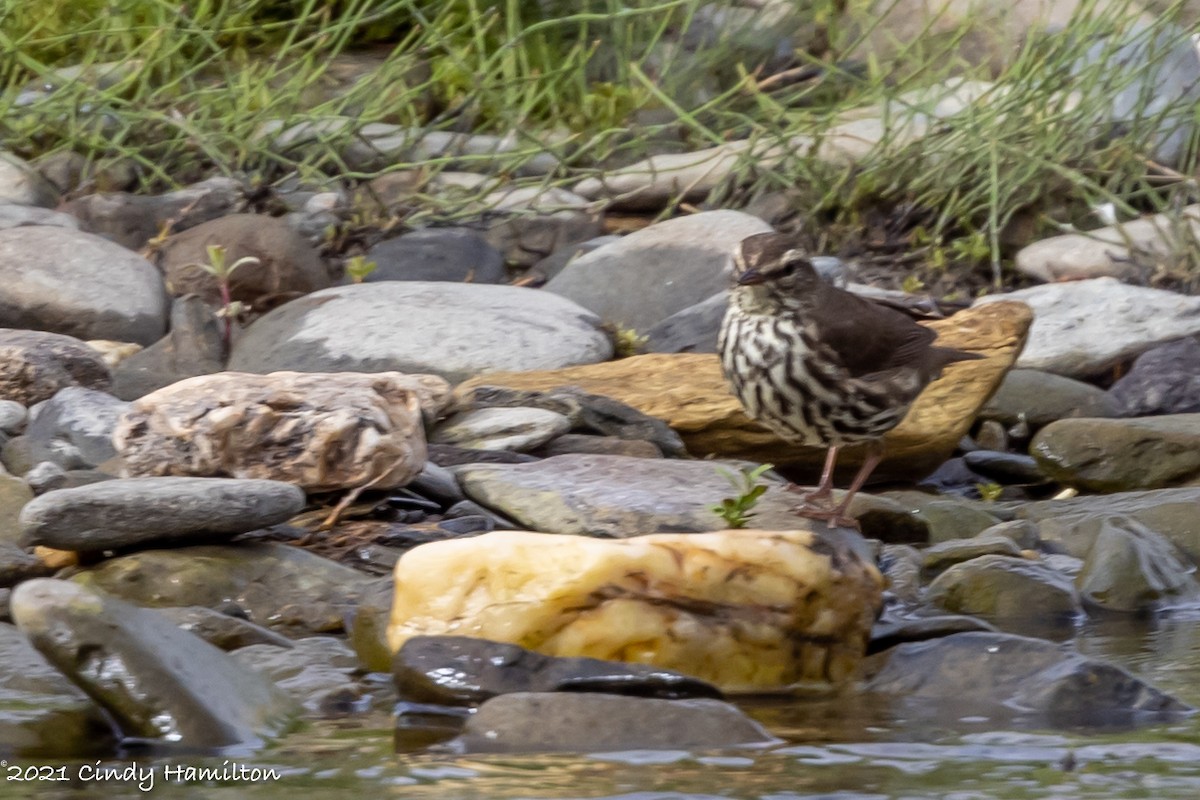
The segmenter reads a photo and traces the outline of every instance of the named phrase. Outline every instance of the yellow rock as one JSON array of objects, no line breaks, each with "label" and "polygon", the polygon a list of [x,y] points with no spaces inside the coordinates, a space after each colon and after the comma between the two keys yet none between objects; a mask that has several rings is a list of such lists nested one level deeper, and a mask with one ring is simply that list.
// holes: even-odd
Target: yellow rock
[{"label": "yellow rock", "polygon": [[79,562],[78,555],[75,551],[61,550],[39,545],[34,548],[34,555],[39,559],[48,567],[52,569],[59,569],[70,566],[76,566]]},{"label": "yellow rock", "polygon": [[615,541],[568,535],[507,531],[422,545],[404,554],[395,568],[395,594],[387,640],[393,652],[414,635],[463,635],[517,644],[550,656],[581,656],[658,665],[706,680],[727,691],[766,691],[801,686],[836,686],[850,677],[861,658],[881,600],[882,578],[874,566],[860,559],[837,535],[802,531],[727,530],[709,533],[656,534]]},{"label": "yellow rock", "polygon": [[[478,385],[494,385],[526,390],[548,390],[564,386],[577,386],[589,392],[610,396],[668,423],[681,435],[691,454],[738,458],[820,470],[825,450],[789,444],[746,416],[738,400],[731,394],[721,371],[718,356],[711,354],[650,354],[604,363],[546,371],[492,373],[469,380],[458,387],[460,396]],[[938,344],[984,354],[984,360],[955,363],[917,399],[904,421],[884,438],[885,460],[875,474],[880,477],[909,477],[932,470],[949,456],[1022,350],[1034,315],[1027,305],[1013,302],[998,302],[965,310],[948,319],[928,323],[939,335]],[[838,467],[851,471],[862,459],[861,447],[844,449]]]}]

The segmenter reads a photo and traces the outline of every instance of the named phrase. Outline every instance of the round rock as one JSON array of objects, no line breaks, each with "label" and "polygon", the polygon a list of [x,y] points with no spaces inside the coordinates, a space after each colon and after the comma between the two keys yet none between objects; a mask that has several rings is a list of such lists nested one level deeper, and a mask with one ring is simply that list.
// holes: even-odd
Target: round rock
[{"label": "round rock", "polygon": [[504,258],[483,236],[466,228],[431,228],[416,231],[378,243],[368,251],[366,258],[376,263],[376,269],[365,278],[365,282],[424,280],[428,281],[469,282],[479,284],[493,284],[503,282],[506,276]]},{"label": "round rock", "polygon": [[76,385],[91,389],[107,390],[111,383],[110,372],[100,353],[80,340],[68,336],[38,331],[0,329],[0,398],[29,406],[52,397],[62,388]]},{"label": "round rock", "polygon": [[521,452],[533,449],[547,443],[570,430],[571,422],[566,416],[552,411],[536,408],[483,408],[458,414],[448,420],[435,431],[431,438],[431,442],[451,444],[481,450],[513,450]]},{"label": "round rock", "polygon": [[23,507],[20,517],[23,544],[42,545],[65,550],[86,551],[185,541],[228,539],[238,534],[285,521],[303,509],[306,495],[298,487],[277,481],[170,477],[122,479],[48,492]]}]

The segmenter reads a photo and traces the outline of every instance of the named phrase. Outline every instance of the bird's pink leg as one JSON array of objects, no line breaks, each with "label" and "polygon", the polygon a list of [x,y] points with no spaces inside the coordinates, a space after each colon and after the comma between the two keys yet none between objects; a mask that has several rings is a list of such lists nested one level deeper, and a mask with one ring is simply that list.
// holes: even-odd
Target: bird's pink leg
[{"label": "bird's pink leg", "polygon": [[839,448],[835,445],[831,445],[828,449],[819,484],[815,490],[807,490],[797,484],[789,484],[787,488],[790,492],[801,493],[802,508],[808,506],[820,506],[826,504],[819,501],[825,501],[832,497],[833,479]]},{"label": "bird's pink leg", "polygon": [[882,459],[883,452],[880,444],[876,442],[871,444],[864,460],[842,501],[833,510],[801,507],[794,510],[798,515],[810,518],[826,520],[829,527],[847,527],[859,530],[858,521],[845,515],[855,495],[862,487]]}]

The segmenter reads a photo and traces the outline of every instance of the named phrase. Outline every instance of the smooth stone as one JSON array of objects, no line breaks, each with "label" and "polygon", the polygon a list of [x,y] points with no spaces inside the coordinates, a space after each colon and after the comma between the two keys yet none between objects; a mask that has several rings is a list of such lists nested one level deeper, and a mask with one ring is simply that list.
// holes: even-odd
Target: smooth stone
[{"label": "smooth stone", "polygon": [[34,492],[26,481],[13,475],[0,474],[0,541],[15,544],[20,540],[20,526],[19,517],[23,508],[34,499]]},{"label": "smooth stone", "polygon": [[1041,370],[1069,377],[1085,378],[1097,375],[1161,343],[1200,332],[1200,297],[1189,297],[1169,291],[1125,285],[1113,278],[1099,278],[1090,280],[1050,284],[1007,293],[982,297],[975,302],[975,307],[1003,301],[1019,301],[1033,309],[1034,319],[1026,346],[1017,361],[1016,367]]},{"label": "smooth stone", "polygon": [[920,601],[922,553],[909,544],[884,544],[877,559],[877,565],[884,576],[892,599],[906,605],[914,605]]},{"label": "smooth stone", "polygon": [[1127,373],[1112,385],[1109,392],[1114,402],[1125,416],[1138,416],[1200,412],[1200,337],[1193,336],[1174,341],[1152,348],[1137,357]]},{"label": "smooth stone", "polygon": [[462,491],[455,476],[450,470],[428,460],[419,474],[407,485],[408,489],[447,505],[455,503],[465,499],[465,495]]},{"label": "smooth stone", "polygon": [[1128,518],[1112,517],[1100,522],[1096,535],[1076,580],[1079,591],[1084,600],[1107,610],[1136,613],[1150,611],[1163,605],[1185,603],[1196,600],[1200,593],[1200,586],[1194,576],[1195,566],[1170,540],[1144,525]]},{"label": "smooth stone", "polygon": [[47,576],[54,571],[35,555],[28,552],[23,548],[13,544],[10,538],[4,536],[0,541],[0,588],[10,588],[28,579]]},{"label": "smooth stone", "polygon": [[24,433],[29,442],[31,458],[39,462],[52,462],[66,470],[94,468],[117,455],[112,443],[112,435],[118,420],[130,405],[105,392],[74,386],[64,388],[36,408]]},{"label": "smooth stone", "polygon": [[303,509],[306,501],[304,491],[290,484],[276,481],[184,477],[119,479],[45,493],[24,507],[20,516],[23,545],[42,545],[64,550],[87,551],[230,539],[236,535],[289,520]]},{"label": "smooth stone", "polygon": [[497,695],[515,692],[585,691],[667,699],[686,697],[721,697],[720,691],[707,683],[679,673],[641,664],[616,662],[589,658],[550,657],[516,645],[462,636],[416,636],[407,639],[396,654],[392,667],[393,677],[402,698],[413,701],[442,704],[478,704]]},{"label": "smooth stone", "polygon": [[768,531],[743,529],[704,533],[658,534],[614,540],[510,530],[422,545],[406,552],[395,565],[395,599],[387,638],[394,653],[413,635],[461,635],[519,644],[544,654],[640,662],[706,680],[724,691],[772,691],[799,684],[833,687],[852,678],[881,601],[882,579],[875,567],[854,550],[863,540],[850,532]]},{"label": "smooth stone", "polygon": [[39,207],[14,204],[0,199],[0,230],[11,228],[38,225],[55,226],[75,230],[80,228],[78,220],[74,217],[61,212]]},{"label": "smooth stone", "polygon": [[584,254],[603,246],[620,240],[620,236],[610,234],[597,237],[581,242],[561,247],[537,262],[530,268],[529,273],[537,276],[542,281],[552,279],[562,271],[571,261]]},{"label": "smooth stone", "polygon": [[1045,640],[1003,633],[967,632],[928,641],[902,644],[871,658],[868,668],[872,673],[863,688],[892,696],[893,711],[911,719],[938,719],[951,726],[970,716],[987,718],[992,726],[1018,721],[1037,727],[1085,728],[1177,719],[1191,711],[1190,707],[1110,663],[1088,658],[1066,647]]},{"label": "smooth stone", "polygon": [[39,331],[0,329],[0,397],[5,402],[15,402],[27,407],[51,398],[64,387],[77,386],[104,391],[110,388],[111,378],[109,369],[98,352],[83,342],[70,336]]},{"label": "smooth stone", "polygon": [[510,263],[527,268],[558,250],[593,239],[604,232],[601,213],[588,200],[561,188],[536,185],[520,187],[503,187],[486,195],[476,206],[485,220],[490,221],[485,235],[490,244]]},{"label": "smooth stone", "polygon": [[729,290],[723,290],[710,297],[678,311],[650,327],[645,333],[647,340],[645,348],[648,353],[716,353],[718,333],[728,307]]},{"label": "smooth stone", "polygon": [[1003,628],[1023,627],[1023,623],[1055,623],[1072,622],[1083,614],[1079,595],[1070,579],[1042,563],[1003,555],[986,555],[948,567],[929,585],[925,600],[953,613],[983,616]]},{"label": "smooth stone", "polygon": [[276,544],[239,544],[184,547],[142,551],[109,559],[84,570],[73,577],[76,582],[143,606],[202,606],[231,612],[276,631],[286,634],[336,633],[343,629],[345,614],[369,579],[354,569],[288,545]]},{"label": "smooth stone", "polygon": [[974,472],[989,479],[1005,484],[1040,484],[1048,482],[1049,478],[1032,456],[1016,453],[998,452],[987,450],[979,450],[964,454],[963,459],[965,465]]},{"label": "smooth stone", "polygon": [[425,228],[383,241],[370,248],[364,258],[376,263],[376,269],[364,278],[364,282],[395,281],[443,281],[494,284],[504,282],[506,277],[504,256],[489,244],[486,238],[469,228]]},{"label": "smooth stone", "polygon": [[52,226],[28,226],[0,231],[0,263],[20,263],[23,268],[12,273],[0,303],[0,326],[47,331],[84,339],[107,339],[148,345],[165,335],[168,311],[167,296],[158,270],[142,257],[99,236]]},{"label": "smooth stone", "polygon": [[32,447],[30,440],[21,434],[6,440],[0,448],[0,461],[9,474],[22,477],[37,465],[31,451]]},{"label": "smooth stone", "polygon": [[1055,481],[1090,492],[1117,492],[1200,484],[1200,413],[1124,419],[1083,419],[1063,420],[1049,425],[1037,434],[1029,446],[1042,471]]},{"label": "smooth stone", "polygon": [[619,438],[614,436],[603,436],[580,434],[564,434],[535,450],[534,454],[540,457],[547,458],[558,455],[575,454],[587,454],[610,455],[644,458],[662,458],[664,454],[660,448],[652,442]]},{"label": "smooth stone", "polygon": [[133,400],[187,378],[219,372],[223,369],[226,348],[221,324],[211,308],[198,296],[176,298],[172,303],[169,334],[157,342],[121,361],[113,371],[113,394],[125,400]]},{"label": "smooth stone", "polygon": [[515,452],[478,450],[450,445],[433,443],[428,445],[428,456],[430,462],[444,468],[450,468],[461,465],[481,463],[488,464],[530,463],[539,460],[534,456]]},{"label": "smooth stone", "polygon": [[1013,425],[1023,417],[1035,430],[1060,419],[1079,417],[1118,417],[1119,406],[1108,393],[1092,384],[1039,370],[1015,369],[1007,374],[994,395],[979,413],[984,420],[997,420],[1006,425]]},{"label": "smooth stone", "polygon": [[466,753],[518,753],[563,752],[589,753],[640,750],[698,750],[753,745],[765,745],[779,742],[760,725],[731,704],[715,699],[668,700],[593,693],[520,693],[504,694],[488,700],[469,718],[457,742]]},{"label": "smooth stone", "polygon": [[37,496],[56,490],[81,487],[104,481],[116,479],[114,475],[95,469],[77,469],[65,470],[54,462],[46,461],[40,463],[24,474],[23,478]]},{"label": "smooth stone", "polygon": [[57,190],[31,165],[23,159],[7,151],[0,151],[0,203],[39,207],[52,208],[58,204],[59,199]]},{"label": "smooth stone", "polygon": [[0,400],[0,432],[11,434],[18,434],[23,430],[28,418],[28,411],[25,405],[13,400]]},{"label": "smooth stone", "polygon": [[996,536],[1004,536],[1015,542],[1020,549],[1025,550],[1039,549],[1042,544],[1038,527],[1035,523],[1027,519],[1017,519],[998,523],[977,534],[977,538]]},{"label": "smooth stone", "polygon": [[976,504],[949,498],[930,497],[930,500],[920,503],[918,512],[927,523],[929,542],[934,545],[941,543],[973,537],[1001,521],[999,517],[987,510],[980,509]]},{"label": "smooth stone", "polygon": [[394,596],[394,578],[389,575],[369,581],[358,594],[357,601],[348,615],[346,626],[349,644],[354,650],[363,669],[370,672],[387,673],[392,671],[393,654],[387,639]]},{"label": "smooth stone", "polygon": [[107,711],[125,736],[162,741],[179,747],[206,748],[259,743],[282,734],[297,712],[295,704],[273,683],[244,668],[219,649],[178,627],[162,614],[97,594],[69,581],[38,579],[23,583],[14,590],[10,603],[15,622],[40,652]]},{"label": "smooth stone", "polygon": [[268,644],[249,645],[230,654],[237,662],[269,679],[312,713],[322,716],[344,716],[348,713],[364,711],[370,707],[370,697],[356,677],[360,667],[356,655],[343,640],[328,636],[313,636],[294,640],[291,647],[283,648]]},{"label": "smooth stone", "polygon": [[705,299],[728,286],[732,267],[731,244],[752,234],[771,231],[771,226],[755,217],[733,209],[701,213],[657,223],[577,258],[546,284],[545,290],[568,298],[591,310],[606,322],[643,332],[671,315]]},{"label": "smooth stone", "polygon": [[956,564],[987,555],[1019,557],[1022,549],[1013,539],[997,534],[988,534],[968,538],[943,541],[929,547],[922,552],[922,568],[926,575],[935,575]]},{"label": "smooth stone", "polygon": [[431,441],[482,450],[507,450],[523,452],[535,449],[571,430],[571,420],[556,412],[534,408],[485,408],[458,413],[441,423],[430,436]]},{"label": "smooth stone", "polygon": [[224,651],[230,651],[247,646],[262,644],[286,648],[293,647],[293,641],[275,632],[244,619],[199,606],[185,607],[166,607],[159,609],[162,614],[173,621],[178,627],[195,635]]},{"label": "smooth stone", "polygon": [[74,759],[90,755],[108,755],[117,744],[117,735],[104,711],[44,657],[13,624],[0,624],[0,753],[30,759]]},{"label": "smooth stone", "polygon": [[964,632],[980,631],[995,632],[997,628],[975,617],[963,615],[901,616],[890,614],[886,611],[873,627],[868,652],[869,656],[881,652],[904,643],[926,641]]},{"label": "smooth stone", "polygon": [[563,298],[537,290],[507,286],[408,281],[335,287],[292,301],[256,320],[234,346],[229,369],[259,373],[283,370],[314,372],[350,370],[368,372],[395,370],[403,372],[439,374],[454,383],[492,370],[536,370],[603,361],[612,356],[612,345],[594,314]]}]

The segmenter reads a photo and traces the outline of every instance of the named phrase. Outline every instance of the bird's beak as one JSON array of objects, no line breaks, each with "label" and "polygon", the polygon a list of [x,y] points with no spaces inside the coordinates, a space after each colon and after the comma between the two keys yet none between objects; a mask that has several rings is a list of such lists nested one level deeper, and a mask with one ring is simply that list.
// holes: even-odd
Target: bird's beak
[{"label": "bird's beak", "polygon": [[738,286],[748,286],[761,284],[767,279],[762,273],[754,269],[749,269],[739,275],[736,282]]}]

